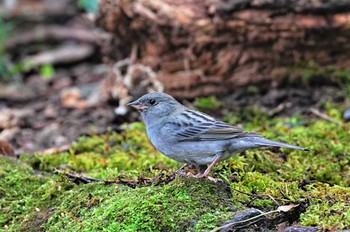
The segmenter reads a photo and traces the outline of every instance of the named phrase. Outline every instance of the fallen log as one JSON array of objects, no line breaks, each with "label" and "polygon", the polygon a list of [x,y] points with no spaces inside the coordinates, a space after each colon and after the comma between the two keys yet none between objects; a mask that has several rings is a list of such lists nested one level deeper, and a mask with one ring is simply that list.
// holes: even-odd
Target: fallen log
[{"label": "fallen log", "polygon": [[237,86],[264,83],[275,84],[284,76],[289,73],[291,67],[312,61],[321,66],[333,65],[338,68],[350,67],[350,1],[333,0],[329,1],[299,0],[290,1],[272,0],[231,0],[227,1],[219,0],[183,0],[179,1],[163,0],[102,0],[97,24],[114,34],[114,48],[108,56],[112,62],[128,58],[134,45],[138,47],[136,62],[149,66],[157,73],[158,78],[164,85],[167,92],[178,97],[194,97],[200,95],[216,94],[231,91]]}]

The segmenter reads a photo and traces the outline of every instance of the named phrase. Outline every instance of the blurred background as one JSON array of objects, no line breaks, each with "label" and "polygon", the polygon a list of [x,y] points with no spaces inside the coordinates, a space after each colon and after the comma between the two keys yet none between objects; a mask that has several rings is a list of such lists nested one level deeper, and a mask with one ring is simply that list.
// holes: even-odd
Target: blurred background
[{"label": "blurred background", "polygon": [[[18,152],[39,152],[53,147],[66,148],[80,135],[105,133],[108,127],[119,131],[121,123],[139,120],[139,115],[125,106],[128,102],[150,91],[165,91],[188,105],[192,105],[218,117],[250,107],[252,113],[257,109],[270,117],[300,114],[332,121],[340,125],[350,118],[349,102],[350,90],[350,3],[346,1],[319,1],[297,0],[293,1],[249,0],[234,1],[214,0],[158,0],[0,0],[0,139],[3,143],[10,142]],[[342,116],[333,118],[329,102],[340,105]],[[252,120],[247,113],[243,120]]]},{"label": "blurred background", "polygon": [[[350,228],[350,0],[0,0],[0,231],[187,231],[217,231],[224,226],[223,231],[337,231]],[[233,125],[238,125],[249,131],[255,131],[270,139],[287,142],[309,148],[310,152],[276,148],[256,149],[232,155],[230,159],[216,165],[211,175],[224,181],[215,183],[204,179],[175,177],[175,171],[181,164],[161,154],[150,143],[138,112],[126,106],[131,101],[150,91],[163,91],[172,95],[188,107],[205,112]],[[190,166],[182,171],[196,174],[196,168]],[[14,160],[1,155],[18,157]]]}]

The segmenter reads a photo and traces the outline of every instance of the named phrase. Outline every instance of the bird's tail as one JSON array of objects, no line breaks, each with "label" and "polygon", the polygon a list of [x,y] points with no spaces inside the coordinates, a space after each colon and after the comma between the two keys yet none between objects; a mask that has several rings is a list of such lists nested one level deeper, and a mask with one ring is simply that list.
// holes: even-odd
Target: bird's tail
[{"label": "bird's tail", "polygon": [[295,149],[307,151],[311,151],[309,149],[302,147],[285,143],[267,139],[266,138],[258,137],[252,137],[251,140],[256,146],[266,146],[279,147],[283,147]]}]

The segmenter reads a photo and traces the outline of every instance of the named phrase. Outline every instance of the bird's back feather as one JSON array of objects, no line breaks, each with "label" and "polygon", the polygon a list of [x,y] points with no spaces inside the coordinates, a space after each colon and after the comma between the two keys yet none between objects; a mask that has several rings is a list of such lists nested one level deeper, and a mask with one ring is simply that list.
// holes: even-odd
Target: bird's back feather
[{"label": "bird's back feather", "polygon": [[170,120],[173,125],[177,125],[178,129],[175,135],[178,142],[187,141],[206,141],[227,140],[235,138],[244,137],[257,137],[261,136],[257,133],[244,131],[244,130],[238,127],[233,126],[226,123],[218,120],[206,114],[197,111],[186,109],[186,110],[176,115]]}]

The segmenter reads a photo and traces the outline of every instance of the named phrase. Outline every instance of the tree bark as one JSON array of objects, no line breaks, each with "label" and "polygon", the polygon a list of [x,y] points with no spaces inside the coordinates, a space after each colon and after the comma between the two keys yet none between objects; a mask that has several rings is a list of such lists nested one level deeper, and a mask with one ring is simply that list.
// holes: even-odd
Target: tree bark
[{"label": "tree bark", "polygon": [[149,66],[156,72],[159,80],[164,84],[166,92],[178,97],[194,97],[200,95],[216,94],[231,91],[236,87],[242,85],[265,83],[278,83],[280,78],[290,73],[291,68],[307,63],[312,61],[321,66],[333,65],[338,68],[350,67],[350,1],[332,0],[328,1],[314,0],[292,0],[288,1],[280,0],[182,0],[178,1],[166,0],[102,0],[97,24],[101,26],[115,35],[114,50],[107,56],[113,61],[124,59],[130,55],[133,45],[138,47],[136,62]]}]

